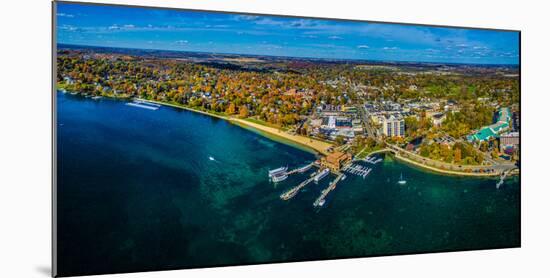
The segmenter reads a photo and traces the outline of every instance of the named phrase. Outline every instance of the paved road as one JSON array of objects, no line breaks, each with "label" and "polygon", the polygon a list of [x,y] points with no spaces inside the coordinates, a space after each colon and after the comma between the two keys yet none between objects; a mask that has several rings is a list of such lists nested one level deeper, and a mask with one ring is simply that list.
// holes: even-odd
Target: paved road
[{"label": "paved road", "polygon": [[397,152],[401,155],[414,161],[430,166],[437,168],[448,170],[459,171],[464,171],[468,170],[473,172],[474,171],[488,170],[497,173],[499,173],[517,168],[514,163],[499,163],[492,165],[458,165],[435,160],[423,157],[417,154],[408,151],[395,145],[386,144],[388,148],[392,150],[393,152]]},{"label": "paved road", "polygon": [[370,124],[368,114],[363,104],[359,107],[357,107],[357,109],[360,113],[361,118],[364,127],[367,132],[367,136],[374,138],[376,138],[376,134],[374,129]]}]

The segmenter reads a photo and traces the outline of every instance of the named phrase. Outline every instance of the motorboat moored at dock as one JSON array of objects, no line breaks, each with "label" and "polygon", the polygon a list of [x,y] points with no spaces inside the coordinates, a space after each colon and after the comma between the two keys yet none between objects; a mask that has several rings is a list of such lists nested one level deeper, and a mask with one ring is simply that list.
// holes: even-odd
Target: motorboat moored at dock
[{"label": "motorboat moored at dock", "polygon": [[327,168],[326,168],[322,170],[313,178],[316,183],[318,182],[325,177],[330,173],[330,170]]},{"label": "motorboat moored at dock", "polygon": [[135,107],[142,108],[150,110],[158,110],[160,107],[160,105],[143,101],[141,100],[133,100],[135,101],[126,103],[126,105]]},{"label": "motorboat moored at dock", "polygon": [[281,173],[286,173],[287,169],[288,171],[288,166],[284,167],[282,167],[271,170],[268,171],[268,177],[272,178],[273,176],[283,174]]}]

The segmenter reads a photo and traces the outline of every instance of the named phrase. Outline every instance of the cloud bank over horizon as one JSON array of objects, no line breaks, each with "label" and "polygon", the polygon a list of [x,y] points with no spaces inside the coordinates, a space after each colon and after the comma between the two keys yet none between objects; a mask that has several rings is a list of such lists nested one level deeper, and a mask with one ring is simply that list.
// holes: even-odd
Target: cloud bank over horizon
[{"label": "cloud bank over horizon", "polygon": [[487,64],[519,64],[519,32],[394,24],[283,17],[279,16],[244,15],[224,13],[115,6],[104,6],[68,3],[57,3],[57,43],[98,46],[207,52],[340,59],[359,59],[363,60]]}]

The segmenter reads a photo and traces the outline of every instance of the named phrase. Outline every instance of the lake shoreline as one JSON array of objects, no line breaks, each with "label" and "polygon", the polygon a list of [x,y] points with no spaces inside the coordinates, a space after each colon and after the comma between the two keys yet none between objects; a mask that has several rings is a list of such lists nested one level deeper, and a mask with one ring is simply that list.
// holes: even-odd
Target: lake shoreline
[{"label": "lake shoreline", "polygon": [[[277,128],[259,124],[239,118],[218,114],[189,107],[179,104],[167,102],[143,99],[144,98],[134,98],[137,100],[153,103],[169,107],[181,109],[224,120],[230,123],[258,134],[269,139],[308,151],[321,155],[329,155],[327,149],[335,145],[303,136],[290,134]],[[438,168],[423,164],[396,154],[393,156],[400,162],[416,167],[434,174],[462,177],[477,177],[494,178],[500,175],[495,173],[476,173],[460,172],[443,169]],[[106,96],[104,97],[119,100],[131,100],[131,98],[119,98]],[[513,172],[512,176],[517,174]]]},{"label": "lake shoreline", "polygon": [[140,100],[170,107],[183,109],[189,111],[194,112],[224,120],[241,127],[256,132],[265,137],[269,137],[262,133],[265,133],[284,140],[277,140],[283,143],[287,143],[297,144],[322,155],[326,155],[330,152],[326,150],[334,145],[314,139],[298,135],[289,134],[284,131],[277,128],[263,125],[251,122],[244,119],[217,114],[192,108],[182,105],[167,102],[150,100],[138,98]]}]

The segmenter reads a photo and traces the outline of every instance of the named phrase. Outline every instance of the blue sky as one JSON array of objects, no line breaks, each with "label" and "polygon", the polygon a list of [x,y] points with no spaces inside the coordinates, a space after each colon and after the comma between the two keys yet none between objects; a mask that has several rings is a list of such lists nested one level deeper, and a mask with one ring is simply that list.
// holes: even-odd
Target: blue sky
[{"label": "blue sky", "polygon": [[57,3],[57,43],[100,46],[227,53],[345,59],[359,59],[389,61],[409,61],[490,64],[519,64],[519,51],[518,47],[519,33],[513,32],[418,26],[344,21],[243,15],[144,8]]}]

